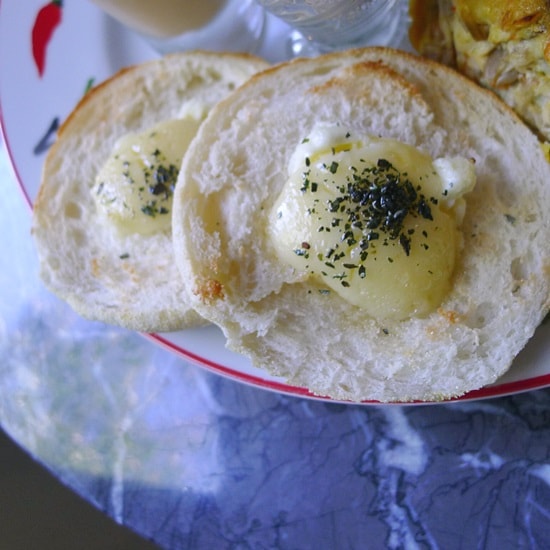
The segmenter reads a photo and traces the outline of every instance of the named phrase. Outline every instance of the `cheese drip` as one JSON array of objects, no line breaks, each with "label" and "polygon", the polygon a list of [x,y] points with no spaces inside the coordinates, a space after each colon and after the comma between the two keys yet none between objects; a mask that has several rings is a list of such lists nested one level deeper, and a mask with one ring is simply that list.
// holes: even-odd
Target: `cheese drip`
[{"label": "cheese drip", "polygon": [[98,210],[124,235],[135,233],[146,235],[170,229],[173,194],[183,156],[200,125],[205,113],[197,112],[195,106],[190,106],[193,110],[182,118],[164,121],[140,133],[123,135],[116,143],[111,154],[97,175],[92,191]]},{"label": "cheese drip", "polygon": [[395,140],[370,137],[358,139],[336,127],[318,127],[296,150],[289,164],[289,178],[270,214],[269,232],[276,253],[281,261],[295,268],[303,279],[312,278],[354,305],[363,308],[374,318],[399,320],[415,316],[423,316],[438,307],[450,288],[452,275],[461,243],[459,227],[465,212],[465,202],[462,196],[476,185],[473,163],[463,158],[443,158],[435,160],[414,147]]}]

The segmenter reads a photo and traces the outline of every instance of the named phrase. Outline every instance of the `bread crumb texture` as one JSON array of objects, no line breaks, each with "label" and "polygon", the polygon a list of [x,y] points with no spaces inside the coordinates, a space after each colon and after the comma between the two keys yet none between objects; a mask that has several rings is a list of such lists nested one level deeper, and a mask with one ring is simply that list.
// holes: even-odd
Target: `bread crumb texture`
[{"label": "bread crumb texture", "polygon": [[[87,93],[63,123],[45,161],[40,189],[34,207],[32,232],[39,257],[41,277],[50,290],[66,301],[84,317],[146,332],[176,330],[205,323],[190,305],[190,291],[185,286],[175,265],[171,225],[145,235],[137,231],[123,231],[99,208],[96,194],[104,188],[100,181],[96,186],[96,177],[122,137],[148,131],[159,123],[187,116],[201,116],[255,73],[267,67],[267,63],[253,56],[199,52],[184,52],[163,57],[122,70]],[[166,173],[157,172],[155,186],[143,184],[139,191],[148,195],[152,201],[142,213],[156,214],[161,192],[167,189]],[[182,161],[178,157],[174,170],[178,170]],[[161,155],[159,150],[152,152],[153,156]],[[148,169],[145,161],[142,172]],[[130,186],[134,179],[127,177]]]},{"label": "bread crumb texture", "polygon": [[[229,348],[250,357],[254,365],[316,394],[346,401],[425,401],[448,399],[495,382],[510,366],[549,310],[549,293],[550,169],[536,135],[497,98],[449,68],[425,59],[389,49],[369,48],[288,62],[256,75],[212,110],[186,155],[176,189],[173,225],[176,260],[183,279],[195,292],[191,304],[201,316],[223,328]],[[434,158],[460,156],[475,161],[477,185],[466,197],[466,209],[461,229],[462,245],[452,276],[452,288],[440,305],[427,315],[396,321],[372,318],[306,274],[279,261],[266,229],[266,218],[287,180],[289,161],[298,144],[318,124],[339,125],[361,135],[393,138],[418,148]],[[206,212],[215,212],[215,223],[209,217]]]}]

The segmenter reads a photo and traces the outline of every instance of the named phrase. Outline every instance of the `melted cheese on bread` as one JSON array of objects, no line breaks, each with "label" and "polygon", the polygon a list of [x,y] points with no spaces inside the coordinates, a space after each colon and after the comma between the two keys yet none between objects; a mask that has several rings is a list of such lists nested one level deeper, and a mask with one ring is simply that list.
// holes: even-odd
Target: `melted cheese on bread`
[{"label": "melted cheese on bread", "polygon": [[135,134],[131,133],[120,138],[115,145],[113,151],[97,175],[92,192],[99,212],[123,234],[134,233],[145,235],[160,231],[170,230],[173,193],[179,172],[182,157],[203,120],[187,117],[162,122],[140,133]]},{"label": "melted cheese on bread", "polygon": [[430,156],[409,145],[396,140],[370,137],[361,138],[338,127],[318,126],[297,148],[289,164],[289,178],[272,210],[268,226],[273,244],[280,258],[307,277],[314,277],[323,285],[336,292],[351,304],[361,307],[377,319],[398,319],[425,315],[439,306],[449,289],[461,238],[458,227],[464,215],[465,202],[461,195],[472,190],[475,183],[475,174],[472,162],[462,158],[432,160]]}]

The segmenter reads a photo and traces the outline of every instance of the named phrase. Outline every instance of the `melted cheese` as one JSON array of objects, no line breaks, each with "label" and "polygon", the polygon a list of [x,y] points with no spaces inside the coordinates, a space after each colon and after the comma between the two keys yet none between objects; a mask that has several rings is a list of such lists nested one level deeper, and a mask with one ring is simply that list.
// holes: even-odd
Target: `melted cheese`
[{"label": "melted cheese", "polygon": [[182,111],[183,118],[164,121],[141,133],[125,135],[117,141],[110,156],[97,175],[92,191],[98,210],[122,234],[136,233],[146,235],[170,229],[173,194],[183,156],[200,125],[205,114],[204,110],[194,104],[186,111]]},{"label": "melted cheese", "polygon": [[318,127],[296,150],[289,163],[289,178],[270,215],[269,233],[276,253],[281,261],[295,268],[303,279],[313,278],[351,303],[364,309],[373,317],[381,319],[400,319],[427,314],[439,305],[450,288],[455,263],[461,244],[459,226],[465,211],[464,194],[472,189],[475,183],[475,172],[471,162],[462,158],[432,160],[429,156],[415,148],[395,140],[370,137],[358,139],[337,127]]}]

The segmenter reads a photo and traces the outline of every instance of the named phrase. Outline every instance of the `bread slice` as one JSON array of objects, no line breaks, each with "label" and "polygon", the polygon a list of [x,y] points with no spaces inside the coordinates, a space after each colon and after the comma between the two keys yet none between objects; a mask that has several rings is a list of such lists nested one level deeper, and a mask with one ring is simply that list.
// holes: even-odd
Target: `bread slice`
[{"label": "bread slice", "polygon": [[[200,129],[185,158],[174,198],[173,233],[175,257],[196,311],[223,329],[229,348],[250,357],[254,365],[323,396],[352,401],[373,400],[383,402],[448,399],[493,382],[507,370],[549,309],[550,170],[536,137],[503,102],[450,69],[430,61],[390,49],[369,48],[292,61],[261,73],[217,106]],[[319,292],[319,285],[280,262],[266,233],[267,215],[286,183],[288,162],[297,145],[318,123],[339,124],[358,133],[399,139],[436,157],[459,155],[476,160],[477,186],[467,197],[467,209],[462,228],[464,246],[453,275],[452,288],[439,307],[427,316],[395,321],[379,321],[334,293]]]},{"label": "bread slice", "polygon": [[65,300],[83,317],[142,331],[169,331],[204,322],[190,307],[188,298],[173,259],[170,229],[148,235],[133,233],[122,235],[99,215],[91,193],[96,174],[109,156],[116,141],[122,136],[147,129],[162,121],[176,118],[184,105],[199,101],[202,108],[208,109],[248,79],[251,75],[267,66],[263,60],[248,55],[189,52],[169,56],[124,69],[86,94],[59,130],[58,136],[45,161],[40,189],[34,208],[32,229],[40,261],[40,275],[49,289]]}]

